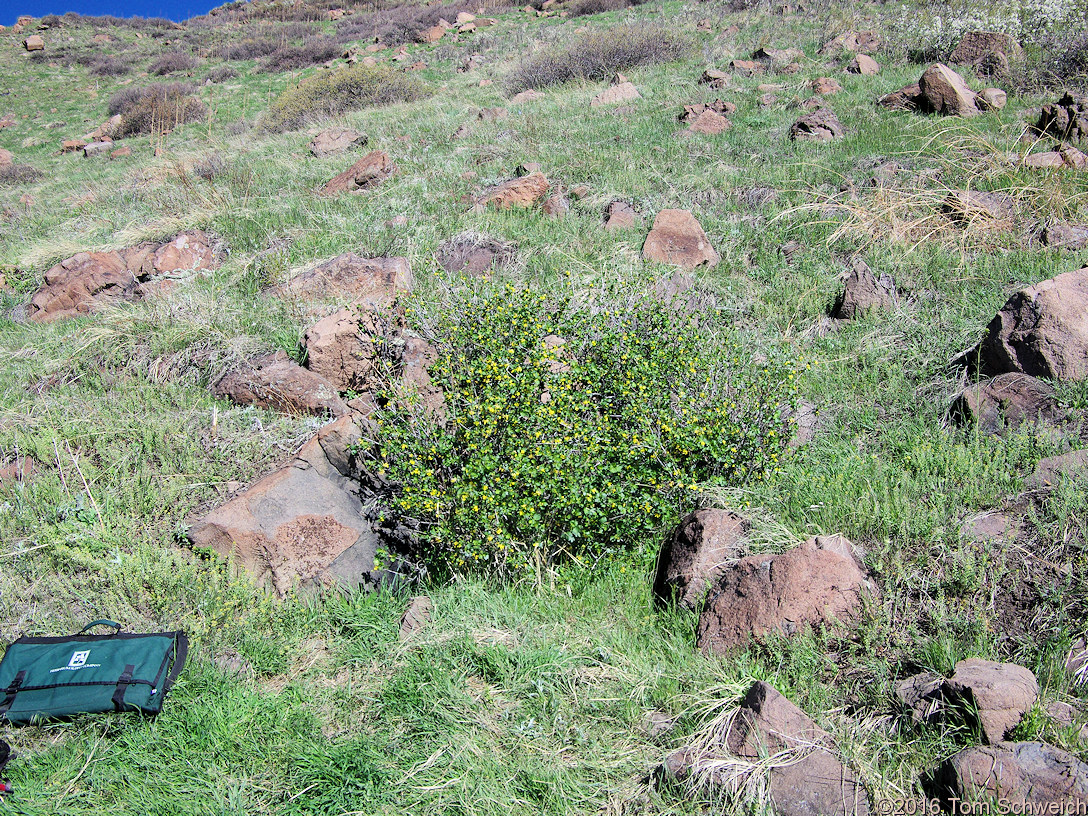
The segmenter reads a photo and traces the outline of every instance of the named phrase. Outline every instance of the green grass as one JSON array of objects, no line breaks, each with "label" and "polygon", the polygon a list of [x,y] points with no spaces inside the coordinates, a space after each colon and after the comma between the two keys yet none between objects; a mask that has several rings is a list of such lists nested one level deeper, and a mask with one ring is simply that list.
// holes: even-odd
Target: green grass
[{"label": "green grass", "polygon": [[[194,639],[191,663],[156,722],[110,716],[0,733],[20,754],[8,770],[16,789],[0,811],[46,814],[103,813],[702,813],[713,795],[658,781],[653,772],[664,756],[734,706],[753,678],[769,680],[833,733],[876,797],[918,793],[918,776],[973,739],[962,727],[907,725],[892,696],[893,682],[921,667],[944,672],[969,655],[1022,662],[1037,673],[1047,699],[1085,700],[1064,670],[1065,650],[1085,630],[1088,488],[1072,481],[1024,510],[1029,552],[966,541],[961,523],[1017,494],[1036,462],[1067,443],[1030,430],[996,439],[950,425],[945,412],[960,377],[948,361],[973,343],[1012,290],[1088,263],[1088,253],[1057,253],[1026,244],[1020,232],[996,234],[925,219],[948,190],[969,187],[1014,193],[1024,208],[1018,231],[1046,218],[1088,221],[1084,174],[1023,172],[1000,155],[1027,149],[1018,139],[1026,113],[1050,97],[1011,94],[1008,109],[962,122],[883,111],[872,100],[920,76],[894,43],[877,78],[846,75],[818,48],[845,27],[881,27],[881,6],[822,3],[807,17],[670,2],[567,20],[508,11],[476,34],[408,48],[431,97],[343,113],[279,135],[253,127],[274,101],[323,69],[269,75],[253,59],[231,62],[239,77],[200,85],[234,28],[192,29],[172,36],[203,47],[193,81],[210,117],[160,136],[125,139],[134,155],[113,162],[57,152],[62,139],[81,137],[106,119],[106,101],[172,46],[117,28],[113,44],[94,43],[88,25],[46,32],[47,49],[111,53],[134,61],[131,75],[95,78],[80,63],[27,58],[11,31],[0,33],[0,82],[16,124],[0,131],[0,144],[43,177],[0,189],[0,308],[0,462],[28,453],[40,467],[27,483],[0,485],[0,636],[68,633],[101,616],[135,629],[186,628]],[[776,350],[802,362],[801,395],[819,408],[819,433],[765,482],[703,492],[703,502],[747,509],[776,525],[776,541],[838,531],[860,544],[884,591],[855,632],[834,630],[756,645],[720,660],[693,651],[696,615],[655,609],[648,590],[658,543],[684,506],[623,557],[505,583],[481,578],[419,588],[435,601],[434,621],[407,644],[396,633],[406,594],[272,600],[220,561],[182,546],[185,520],[289,458],[319,423],[214,403],[206,385],[241,356],[276,347],[294,354],[313,317],[259,293],[299,269],[345,251],[408,256],[425,302],[441,304],[457,281],[440,272],[432,253],[448,237],[469,229],[518,243],[522,260],[494,280],[591,298],[616,282],[644,279],[640,248],[654,213],[668,207],[692,208],[723,260],[696,275],[731,331],[753,355]],[[41,327],[11,320],[50,265],[78,251],[163,239],[194,226],[210,231],[230,249],[222,268],[166,298]],[[567,47],[581,33],[660,21],[695,45],[678,59],[625,70],[644,98],[618,108],[589,107],[607,81],[574,80],[547,88],[543,100],[510,106],[503,85],[530,52]],[[561,185],[590,187],[562,221],[532,211],[473,212],[459,200],[532,160]],[[353,161],[351,155],[313,158],[306,143],[325,124],[354,126],[398,165],[398,174],[363,196],[320,197],[314,191]],[[854,252],[910,293],[897,312],[871,315],[826,334],[816,331],[840,288],[839,275]],[[766,45],[803,47],[800,74],[741,78],[720,92],[695,84],[702,71]],[[785,136],[817,76],[836,76],[845,91],[828,99],[848,133],[831,145],[792,144]],[[738,105],[731,130],[719,137],[681,137],[680,106],[720,97]],[[1088,748],[1038,710],[1019,728],[1088,758]],[[616,197],[632,202],[643,218],[641,230],[605,233],[601,212]],[[902,189],[868,187],[873,166],[889,159],[908,167]],[[776,188],[777,199],[753,210],[743,202],[752,187]],[[650,712],[676,719],[672,731],[651,736],[645,721]],[[1059,388],[1067,406],[1088,407],[1083,383]],[[760,82],[780,84],[775,106],[758,105]],[[223,162],[209,181],[193,169],[212,154]],[[504,120],[477,121],[480,108],[509,107]],[[471,53],[484,57],[477,72],[455,71]],[[789,261],[780,248],[793,240],[802,247]],[[469,138],[450,139],[467,122]]]}]

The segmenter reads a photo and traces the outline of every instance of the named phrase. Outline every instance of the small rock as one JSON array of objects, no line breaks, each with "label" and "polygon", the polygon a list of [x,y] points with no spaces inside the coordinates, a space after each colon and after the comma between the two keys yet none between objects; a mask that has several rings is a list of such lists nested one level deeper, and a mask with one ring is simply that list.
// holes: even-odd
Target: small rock
[{"label": "small rock", "polygon": [[998,111],[1003,109],[1007,103],[1007,95],[1003,90],[996,88],[986,88],[978,94],[975,100],[976,106],[983,110]]},{"label": "small rock", "polygon": [[402,257],[365,258],[349,251],[320,264],[269,290],[269,294],[282,298],[311,300],[326,298],[337,298],[368,306],[385,307],[391,305],[400,292],[410,291],[414,285],[414,277],[407,259]]},{"label": "small rock", "polygon": [[687,131],[691,133],[695,133],[707,135],[718,135],[728,130],[732,127],[732,123],[726,118],[713,110],[707,109],[694,118],[689,125]]},{"label": "small rock", "polygon": [[45,45],[44,40],[40,35],[32,35],[24,40],[24,46],[27,52],[44,50]]},{"label": "small rock", "polygon": [[716,89],[722,89],[728,87],[731,81],[729,74],[716,69],[707,69],[702,75],[699,80],[699,84],[704,84]]},{"label": "small rock", "polygon": [[914,83],[892,92],[878,98],[877,103],[886,109],[916,111],[922,109],[926,103],[925,98],[918,83]]},{"label": "small rock", "polygon": [[240,405],[249,405],[296,415],[304,414],[342,416],[348,413],[348,408],[339,397],[336,387],[325,378],[300,366],[282,350],[254,357],[241,366],[223,375],[212,385],[212,393],[218,398]]},{"label": "small rock", "polygon": [[651,230],[644,244],[642,255],[645,260],[674,265],[686,269],[691,269],[705,264],[711,267],[716,266],[720,259],[698,221],[689,210],[662,210],[657,215]]},{"label": "small rock", "polygon": [[931,66],[925,71],[919,81],[919,88],[929,111],[941,114],[968,117],[979,115],[979,110],[975,103],[975,96],[962,77],[948,66],[939,63]]},{"label": "small rock", "polygon": [[344,152],[350,149],[365,146],[368,140],[366,135],[349,128],[338,127],[326,129],[313,138],[309,144],[309,150],[315,157],[323,157]]},{"label": "small rock", "polygon": [[703,509],[694,512],[685,517],[669,536],[660,552],[652,591],[657,604],[663,604],[674,601],[689,609],[694,609],[704,602],[706,593],[730,561],[739,559],[743,554],[750,523],[743,517],[727,510]]},{"label": "small rock", "polygon": [[546,216],[553,218],[559,218],[565,216],[569,211],[570,207],[570,203],[566,196],[561,192],[557,192],[545,199],[542,208]]},{"label": "small rock", "polygon": [[603,91],[591,100],[591,107],[596,107],[630,101],[642,98],[634,84],[630,82],[624,82],[617,85],[614,85]]},{"label": "small rock", "polygon": [[635,227],[637,222],[637,215],[630,203],[616,199],[608,205],[605,214],[604,228],[607,230],[628,229]]},{"label": "small rock", "polygon": [[900,703],[909,710],[914,722],[927,724],[935,722],[940,712],[942,697],[940,693],[945,679],[936,673],[925,672],[896,682],[895,687],[895,694]]},{"label": "small rock", "polygon": [[976,425],[983,434],[1001,436],[1010,431],[1014,432],[1027,422],[1058,422],[1064,414],[1058,403],[1054,389],[1050,384],[1034,377],[1019,373],[1006,373],[967,387],[954,401],[951,408],[951,415],[962,423]]},{"label": "small rock", "polygon": [[1003,225],[1008,224],[1016,214],[1016,200],[1002,193],[994,193],[969,190],[951,192],[945,199],[941,209],[950,219],[962,222],[991,221],[999,222]]},{"label": "small rock", "polygon": [[531,89],[520,92],[510,99],[511,104],[521,104],[539,100],[544,98],[545,94],[532,89]]},{"label": "small rock", "polygon": [[874,76],[880,74],[880,65],[872,58],[865,54],[857,54],[845,68],[848,73],[870,76]]},{"label": "small rock", "polygon": [[843,90],[842,86],[839,82],[832,78],[826,77],[819,77],[810,84],[813,92],[822,96],[831,95],[839,92]]},{"label": "small rock", "polygon": [[541,172],[535,172],[523,177],[510,179],[488,189],[475,200],[475,207],[480,209],[491,205],[500,210],[531,207],[546,196],[551,184]]},{"label": "small rock", "polygon": [[402,616],[399,629],[399,640],[403,642],[411,639],[430,622],[434,607],[433,601],[428,596],[415,596],[410,601],[408,607]]},{"label": "small rock", "polygon": [[[736,715],[715,739],[716,749],[702,750],[693,746],[679,749],[666,758],[663,769],[666,775],[678,778],[696,777],[721,787],[723,793],[732,792],[736,779],[728,758],[737,758],[761,765],[767,774],[767,791],[774,810],[780,816],[867,816],[871,812],[868,795],[856,775],[835,756],[832,737],[769,684],[758,680],[749,690]],[[786,761],[767,762],[767,756]]]},{"label": "small rock", "polygon": [[792,140],[804,140],[825,141],[840,138],[845,134],[841,124],[833,112],[827,108],[822,108],[799,118],[790,128],[788,137]]},{"label": "small rock", "polygon": [[508,242],[474,232],[463,232],[440,245],[436,251],[436,257],[439,263],[446,272],[452,274],[463,272],[476,276],[486,275],[494,270],[508,268],[517,261],[517,244]]},{"label": "small rock", "polygon": [[114,150],[110,154],[110,159],[114,160],[131,156],[132,152],[128,145]]},{"label": "small rock", "polygon": [[334,195],[346,192],[359,193],[375,187],[389,178],[396,172],[396,166],[385,151],[375,150],[361,158],[346,170],[326,183],[320,192],[325,195]]},{"label": "small rock", "polygon": [[1073,813],[1088,800],[1088,765],[1061,749],[1041,742],[1003,742],[997,745],[966,748],[945,761],[936,772],[933,793],[946,801],[953,798],[965,804],[989,801],[1001,802],[1003,807],[1019,808],[1015,812],[1031,812],[1022,809],[1025,805],[1043,808],[1034,812],[1059,813]]},{"label": "small rock", "polygon": [[830,315],[835,319],[852,320],[871,310],[884,311],[894,309],[898,301],[894,279],[884,273],[878,278],[861,258],[855,258],[852,262],[846,281],[844,290],[837,300]]},{"label": "small rock", "polygon": [[1009,730],[1016,726],[1038,698],[1039,688],[1035,677],[1031,671],[1015,664],[976,659],[970,659],[956,663],[954,675],[944,683],[942,694],[948,702],[961,706],[966,716],[976,720],[986,741],[991,744],[1001,742]]},{"label": "small rock", "polygon": [[1024,488],[1030,490],[1043,490],[1056,487],[1063,478],[1069,478],[1088,470],[1088,449],[1081,449],[1067,453],[1042,459],[1038,462],[1034,471],[1024,482]]},{"label": "small rock", "polygon": [[1084,317],[1088,309],[1088,267],[1076,271],[1064,273],[1013,294],[988,325],[986,336],[977,350],[981,372],[992,375],[1014,372],[1063,381],[1076,381],[1088,378],[1088,322]]},{"label": "small rock", "polygon": [[1040,242],[1048,247],[1072,250],[1079,250],[1088,247],[1088,225],[1074,225],[1059,223],[1046,226],[1040,234]]},{"label": "small rock", "polygon": [[722,654],[772,632],[788,636],[811,626],[818,626],[832,621],[847,622],[857,618],[863,596],[880,594],[875,585],[868,579],[849,542],[840,536],[819,536],[781,555],[755,555],[742,558],[723,571],[712,589],[696,630],[696,646],[702,650]]}]

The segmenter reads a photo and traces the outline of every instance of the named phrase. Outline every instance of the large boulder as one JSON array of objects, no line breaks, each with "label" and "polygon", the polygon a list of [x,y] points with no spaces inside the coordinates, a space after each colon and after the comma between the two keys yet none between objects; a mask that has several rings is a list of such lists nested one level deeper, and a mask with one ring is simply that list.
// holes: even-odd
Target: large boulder
[{"label": "large boulder", "polygon": [[972,31],[964,34],[959,43],[950,56],[949,61],[954,64],[985,68],[998,64],[1003,65],[1007,74],[1009,64],[1023,59],[1023,50],[1013,38],[1003,33],[984,31]]},{"label": "large boulder", "polygon": [[1039,689],[1035,676],[1031,671],[1019,665],[979,659],[968,659],[957,663],[952,677],[945,681],[942,692],[945,699],[957,707],[979,726],[986,741],[991,744],[999,743],[1038,699]]},{"label": "large boulder", "polygon": [[856,258],[852,261],[845,283],[844,290],[833,306],[831,316],[837,319],[852,320],[870,311],[884,311],[894,309],[898,301],[895,283],[890,275],[881,274],[878,278],[861,258]]},{"label": "large boulder", "polygon": [[241,405],[249,405],[296,415],[304,414],[342,416],[348,412],[348,407],[339,396],[336,386],[325,378],[300,366],[283,351],[276,351],[258,356],[223,374],[212,386],[212,392],[217,397]]},{"label": "large boulder", "polygon": [[943,64],[937,63],[926,69],[918,83],[928,111],[941,114],[968,117],[981,113],[975,103],[975,94],[957,72]]},{"label": "large boulder", "polygon": [[550,187],[549,181],[541,172],[537,171],[524,176],[507,180],[486,190],[476,199],[475,208],[481,210],[489,205],[500,210],[530,207],[545,197]]},{"label": "large boulder", "polygon": [[767,773],[767,791],[778,816],[865,816],[871,811],[868,795],[855,773],[836,757],[832,737],[773,687],[759,680],[749,690],[736,714],[707,747],[693,746],[679,749],[665,758],[664,773],[675,778],[698,777],[729,791],[736,780],[737,759],[748,762],[750,773]]},{"label": "large boulder", "polygon": [[402,257],[367,258],[348,252],[320,264],[269,290],[276,297],[299,299],[333,299],[348,300],[353,303],[375,307],[390,306],[400,292],[410,291],[414,285],[414,278],[407,259]]},{"label": "large boulder", "polygon": [[358,193],[371,189],[391,177],[396,171],[396,165],[384,151],[375,150],[362,157],[349,168],[326,183],[321,192],[326,195],[334,195],[346,192]]},{"label": "large boulder", "polygon": [[1060,421],[1065,416],[1058,403],[1053,385],[1029,375],[1014,373],[1007,373],[967,386],[953,401],[950,414],[960,422],[976,426],[983,433],[989,435],[1002,435],[1010,431],[1015,432],[1022,424],[1035,422],[1052,423]]},{"label": "large boulder", "polygon": [[659,212],[645,241],[642,253],[644,259],[688,269],[693,269],[704,264],[712,268],[721,260],[699,222],[689,210],[666,209]]},{"label": "large boulder", "polygon": [[1022,807],[1008,812],[1032,812],[1021,808],[1025,805],[1038,806],[1038,813],[1073,813],[1088,800],[1088,765],[1067,752],[1056,747],[1040,742],[1002,742],[995,745],[966,748],[945,761],[934,776],[931,793],[945,801],[958,800],[963,803],[998,801],[1005,807]]},{"label": "large boulder", "polygon": [[987,333],[978,350],[980,368],[986,375],[1013,372],[1062,381],[1079,381],[1088,377],[1088,266],[1076,271],[1064,273],[1013,294],[987,327]]},{"label": "large boulder", "polygon": [[256,582],[282,596],[294,588],[354,588],[371,586],[381,578],[373,565],[380,540],[364,512],[349,445],[361,436],[351,417],[345,416],[321,429],[302,449],[291,463],[269,475],[190,526],[187,536],[193,546],[208,548],[233,561],[253,577]]},{"label": "large boulder", "polygon": [[696,642],[700,649],[721,654],[772,633],[789,636],[806,628],[836,621],[849,622],[858,617],[863,597],[878,594],[877,588],[868,578],[849,541],[840,536],[820,536],[780,555],[751,555],[730,564],[722,572],[711,590],[697,627]]},{"label": "large boulder", "polygon": [[702,602],[709,587],[713,585],[728,563],[741,557],[750,524],[746,519],[728,510],[716,509],[701,509],[686,516],[667,539],[659,555],[653,593],[658,604],[674,601],[687,608],[694,609]]},{"label": "large boulder", "polygon": [[31,35],[24,40],[24,46],[27,52],[36,51],[43,51],[45,46],[44,39],[39,35]]}]

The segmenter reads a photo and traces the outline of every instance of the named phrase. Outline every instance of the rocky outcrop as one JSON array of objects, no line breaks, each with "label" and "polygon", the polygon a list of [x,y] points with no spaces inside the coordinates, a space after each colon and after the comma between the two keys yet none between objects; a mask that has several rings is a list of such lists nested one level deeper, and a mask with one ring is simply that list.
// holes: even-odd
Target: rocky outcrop
[{"label": "rocky outcrop", "polygon": [[660,551],[652,593],[659,605],[675,601],[686,608],[695,609],[702,603],[708,590],[716,581],[728,563],[742,556],[750,523],[741,516],[728,510],[714,509],[701,509],[686,516],[671,534]]},{"label": "rocky outcrop", "polygon": [[251,575],[255,582],[282,596],[294,588],[354,588],[374,586],[382,577],[374,566],[380,538],[364,513],[359,494],[359,482],[350,445],[359,439],[359,430],[350,416],[345,416],[321,429],[300,451],[292,462],[264,478],[190,526],[187,535],[192,546],[212,549]]},{"label": "rocky outcrop", "polygon": [[790,636],[808,627],[823,625],[832,621],[849,622],[858,616],[864,596],[879,594],[854,553],[851,543],[841,536],[819,536],[781,555],[753,555],[740,559],[724,569],[712,588],[697,628],[696,642],[699,649],[721,654],[771,633]]},{"label": "rocky outcrop", "polygon": [[1088,377],[1088,267],[1076,271],[1064,273],[1024,289],[1010,297],[987,327],[987,335],[978,348],[979,365],[983,373],[993,375],[1012,372],[1061,381],[1082,380]]},{"label": "rocky outcrop", "polygon": [[150,284],[159,279],[195,270],[210,270],[218,267],[218,258],[211,241],[204,233],[197,231],[179,235],[164,244],[145,243],[118,251],[98,252],[82,252],[60,262],[45,273],[43,286],[33,295],[26,309],[27,320],[42,323],[89,314],[117,301],[133,301],[144,297],[151,289]]},{"label": "rocky outcrop", "polygon": [[666,209],[658,213],[644,244],[642,254],[645,260],[673,265],[685,269],[691,269],[704,265],[711,267],[716,266],[720,259],[699,222],[689,210]]},{"label": "rocky outcrop", "polygon": [[303,414],[342,416],[348,412],[348,406],[340,399],[336,386],[325,378],[300,366],[283,351],[276,351],[255,357],[222,375],[212,386],[212,393],[218,398],[228,400],[239,405],[253,405],[260,408],[298,415]]}]

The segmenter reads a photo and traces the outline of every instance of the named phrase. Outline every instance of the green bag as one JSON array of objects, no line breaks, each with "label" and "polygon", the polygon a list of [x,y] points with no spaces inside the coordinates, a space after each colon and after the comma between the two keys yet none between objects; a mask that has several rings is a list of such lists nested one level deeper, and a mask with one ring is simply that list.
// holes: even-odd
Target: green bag
[{"label": "green bag", "polygon": [[[96,620],[75,635],[64,637],[20,637],[9,646],[0,663],[0,722],[22,724],[69,717],[77,714],[113,711],[140,711],[151,716],[160,712],[166,694],[183,668],[188,649],[188,639],[182,631],[148,634],[122,633],[120,624],[106,620]],[[116,631],[107,635],[84,634],[97,624],[112,627]]]}]

